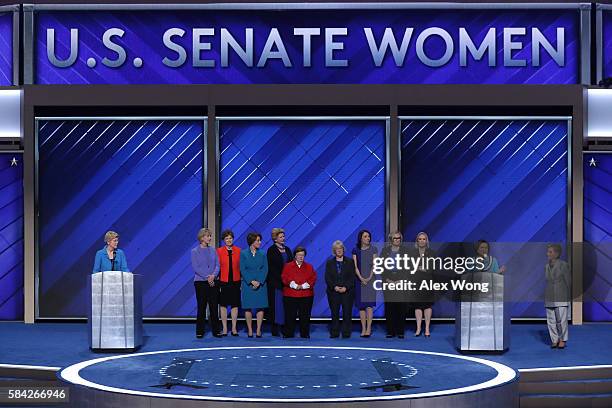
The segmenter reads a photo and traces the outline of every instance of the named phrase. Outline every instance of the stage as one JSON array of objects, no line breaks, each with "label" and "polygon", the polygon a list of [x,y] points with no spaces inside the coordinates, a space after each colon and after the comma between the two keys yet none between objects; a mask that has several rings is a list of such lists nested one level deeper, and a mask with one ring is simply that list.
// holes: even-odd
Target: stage
[{"label": "stage", "polygon": [[[237,404],[298,403],[302,406],[324,402],[364,406],[377,405],[418,407],[436,400],[435,406],[518,406],[519,380],[574,367],[612,365],[612,355],[607,352],[612,341],[612,331],[607,324],[590,324],[570,327],[570,338],[566,350],[550,350],[545,324],[513,324],[510,350],[502,354],[460,354],[454,347],[454,324],[435,324],[430,338],[415,337],[408,331],[405,339],[386,339],[382,325],[376,325],[372,338],[359,338],[358,333],[349,339],[329,339],[325,324],[314,324],[311,339],[280,339],[265,333],[263,338],[247,338],[245,331],[238,337],[213,338],[208,332],[203,339],[195,339],[193,324],[145,324],[145,345],[135,353],[93,353],[88,349],[86,325],[81,323],[40,323],[33,325],[18,323],[0,323],[0,358],[5,378],[10,368],[17,374],[20,367],[35,366],[50,373],[59,373],[61,383],[71,385],[71,406],[106,406],[100,402],[111,396],[115,404],[135,406],[191,406],[198,403],[210,406],[230,402]],[[610,380],[600,379],[608,387]]]}]

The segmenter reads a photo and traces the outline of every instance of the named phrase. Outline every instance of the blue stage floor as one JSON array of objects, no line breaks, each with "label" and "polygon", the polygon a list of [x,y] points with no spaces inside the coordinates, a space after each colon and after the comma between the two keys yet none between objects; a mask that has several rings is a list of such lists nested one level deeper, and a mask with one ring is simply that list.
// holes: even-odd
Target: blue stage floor
[{"label": "blue stage floor", "polygon": [[516,381],[516,372],[508,367],[477,358],[401,349],[354,347],[306,346],[289,346],[222,347],[114,356],[104,361],[99,359],[67,368],[60,374],[66,381],[121,393],[134,392],[149,396],[195,398],[218,400],[250,401],[254,399],[272,401],[285,400],[375,400],[381,398],[419,398],[447,393],[465,393],[508,384]]},{"label": "blue stage floor", "polygon": [[[311,339],[281,339],[264,332],[264,338],[247,338],[243,330],[238,337],[213,338],[208,332],[203,339],[195,339],[193,324],[145,324],[145,343],[138,352],[207,347],[268,346],[335,346],[404,349],[428,351],[453,354],[459,354],[454,346],[454,324],[440,324],[433,325],[431,338],[420,337],[415,338],[409,330],[405,339],[385,339],[383,325],[377,325],[372,338],[360,338],[358,331],[349,339],[329,339],[326,324],[313,324]],[[550,350],[546,324],[513,324],[511,331],[511,347],[505,354],[490,354],[470,353],[470,355],[502,363],[515,369],[612,364],[612,324],[587,324],[580,326],[570,326],[569,342],[565,350]],[[88,349],[87,325],[80,323],[39,323],[31,325],[15,322],[1,322],[0,327],[0,364],[7,364],[61,367],[110,354],[93,353]]]}]

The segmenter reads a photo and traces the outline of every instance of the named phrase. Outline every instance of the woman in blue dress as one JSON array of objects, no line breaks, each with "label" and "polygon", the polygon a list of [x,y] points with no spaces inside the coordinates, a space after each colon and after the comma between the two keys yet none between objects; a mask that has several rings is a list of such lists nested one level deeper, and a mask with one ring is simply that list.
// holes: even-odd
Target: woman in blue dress
[{"label": "woman in blue dress", "polygon": [[377,248],[371,245],[371,233],[367,230],[361,230],[358,234],[356,247],[352,250],[352,256],[355,267],[356,281],[355,286],[356,290],[355,303],[359,311],[361,326],[361,337],[370,337],[373,318],[373,309],[376,304],[376,292],[373,287],[373,259],[378,255]]},{"label": "woman in blue dress", "polygon": [[241,302],[242,306],[245,310],[245,317],[248,333],[248,337],[253,337],[252,318],[252,309],[256,309],[256,321],[257,319],[256,334],[257,337],[262,337],[261,329],[264,315],[264,309],[268,307],[268,300],[266,282],[268,267],[267,258],[263,251],[260,250],[262,236],[258,233],[249,233],[247,236],[248,249],[241,251],[240,256],[241,290]]}]

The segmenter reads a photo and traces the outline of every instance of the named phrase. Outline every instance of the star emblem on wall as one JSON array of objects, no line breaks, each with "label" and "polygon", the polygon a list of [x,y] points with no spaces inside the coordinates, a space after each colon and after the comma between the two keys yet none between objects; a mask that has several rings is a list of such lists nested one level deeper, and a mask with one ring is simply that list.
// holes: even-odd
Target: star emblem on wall
[{"label": "star emblem on wall", "polygon": [[597,163],[595,159],[593,158],[591,158],[589,162],[589,166],[592,167],[596,167],[597,165]]},{"label": "star emblem on wall", "polygon": [[11,167],[16,166],[17,166],[18,162],[16,158],[14,156],[11,160],[10,165]]}]

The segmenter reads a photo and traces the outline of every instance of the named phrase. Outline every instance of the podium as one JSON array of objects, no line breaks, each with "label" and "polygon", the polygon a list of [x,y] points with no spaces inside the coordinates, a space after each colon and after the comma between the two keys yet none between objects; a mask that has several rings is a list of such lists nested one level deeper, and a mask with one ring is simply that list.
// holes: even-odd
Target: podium
[{"label": "podium", "polygon": [[110,350],[125,351],[134,350],[142,345],[142,308],[140,276],[129,272],[115,271],[105,271],[92,274],[88,282],[90,297],[90,304],[88,310],[88,330],[90,349],[95,350]]},{"label": "podium", "polygon": [[488,292],[465,290],[459,294],[455,324],[456,333],[455,337],[456,347],[461,351],[503,351],[508,349],[510,341],[510,307],[504,303],[505,295],[504,275],[487,272],[476,272],[474,273],[466,273],[462,277],[466,284],[488,284]]}]

